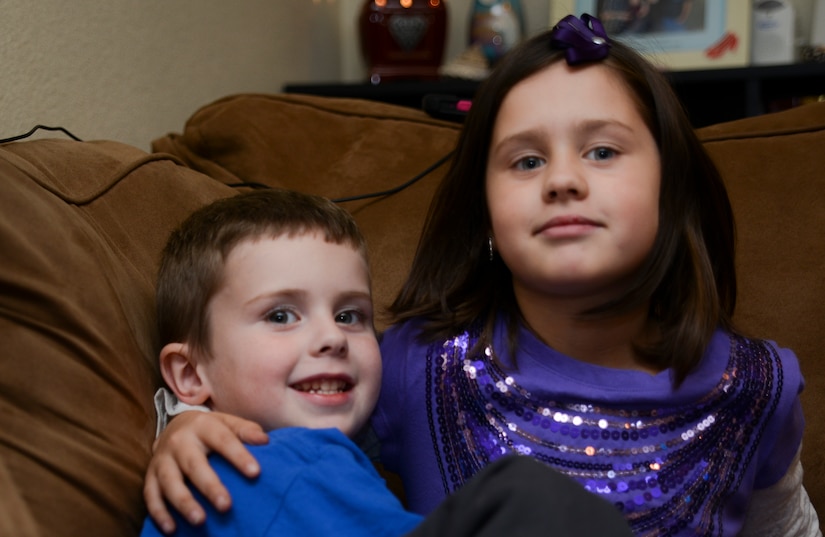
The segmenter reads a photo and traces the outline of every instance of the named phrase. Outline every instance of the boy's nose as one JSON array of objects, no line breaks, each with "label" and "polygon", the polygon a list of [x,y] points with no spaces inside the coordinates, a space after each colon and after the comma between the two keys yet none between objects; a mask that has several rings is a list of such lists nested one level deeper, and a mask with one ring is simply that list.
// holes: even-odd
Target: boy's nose
[{"label": "boy's nose", "polygon": [[336,324],[332,323],[321,330],[318,335],[316,342],[316,354],[319,356],[330,356],[339,357],[346,356],[348,349],[348,341],[346,336],[341,329]]}]

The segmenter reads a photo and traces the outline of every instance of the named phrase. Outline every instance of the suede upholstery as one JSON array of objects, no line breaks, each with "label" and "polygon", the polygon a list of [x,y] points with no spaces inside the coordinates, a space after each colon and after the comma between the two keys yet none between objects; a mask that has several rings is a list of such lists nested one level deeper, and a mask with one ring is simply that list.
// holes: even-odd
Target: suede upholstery
[{"label": "suede upholstery", "polygon": [[[386,190],[401,184],[451,152],[459,126],[432,119],[415,110],[366,101],[282,95],[242,95],[224,98],[195,112],[182,132],[155,139],[152,154],[114,142],[75,142],[46,139],[0,146],[0,313],[0,535],[136,535],[145,512],[141,496],[142,480],[154,433],[152,394],[159,381],[156,366],[157,338],[153,321],[153,285],[158,255],[169,231],[195,208],[236,191],[227,184],[251,182],[282,186],[335,198]],[[825,107],[825,103],[705,128],[698,132],[728,183],[738,222],[740,291],[736,320],[746,332],[775,340],[797,351],[807,383],[803,400],[808,424],[803,453],[806,486],[821,516],[825,511],[825,409],[825,366],[816,353],[825,346],[825,333],[820,326],[825,314],[825,210]],[[432,193],[447,167],[442,165],[409,188],[388,197],[346,202],[365,232],[370,245],[376,301],[380,308],[388,303],[405,276]]]},{"label": "suede upholstery", "polygon": [[[143,522],[142,481],[154,434],[153,393],[159,381],[156,365],[157,339],[153,316],[154,277],[158,254],[171,230],[191,210],[217,197],[233,194],[232,189],[180,165],[167,156],[153,155],[115,142],[84,142],[41,140],[0,147],[0,251],[4,252],[0,272],[0,524],[2,535],[135,535]],[[3,527],[15,520],[15,530]]]},{"label": "suede upholstery", "polygon": [[825,515],[825,363],[820,355],[825,348],[825,170],[825,102],[777,113],[708,127],[699,131],[700,137],[724,177],[736,217],[738,242],[737,257],[738,298],[735,319],[738,326],[749,334],[773,340],[794,350],[799,359],[806,384],[802,399],[807,423],[802,456],[806,488],[818,512],[821,525]]},{"label": "suede upholstery", "polygon": [[[249,182],[298,190],[335,199],[384,191],[405,183],[451,152],[457,139],[460,125],[433,119],[414,109],[361,100],[285,95],[242,95],[224,98],[200,109],[189,119],[182,135],[172,134],[153,141],[153,151],[176,155],[192,168],[229,184]],[[347,202],[343,205],[354,215],[369,241],[374,293],[379,308],[388,305],[406,275],[433,192],[449,166],[445,163],[408,188],[392,196]],[[386,325],[378,319],[379,329]]]}]

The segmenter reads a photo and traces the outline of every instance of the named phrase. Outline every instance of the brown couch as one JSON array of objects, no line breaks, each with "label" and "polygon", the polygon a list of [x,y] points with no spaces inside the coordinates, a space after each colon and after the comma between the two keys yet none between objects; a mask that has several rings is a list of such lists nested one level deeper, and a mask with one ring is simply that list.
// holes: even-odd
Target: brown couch
[{"label": "brown couch", "polygon": [[[364,101],[277,95],[244,95],[225,98],[196,112],[182,133],[156,139],[151,154],[112,141],[84,142],[50,139],[5,144],[0,150],[0,353],[0,536],[136,535],[144,515],[141,493],[144,468],[150,454],[154,430],[152,394],[160,382],[155,363],[157,339],[153,322],[153,281],[158,254],[168,232],[197,206],[237,191],[232,183],[255,182],[297,189],[337,198],[389,189],[408,180],[451,151],[458,125],[432,120],[419,111]],[[806,485],[820,515],[825,514],[825,364],[817,354],[825,345],[825,176],[825,105],[820,103],[780,113],[703,128],[699,133],[727,181],[738,220],[740,293],[737,321],[750,333],[768,337],[797,351],[807,382],[804,402],[808,425],[803,456]],[[445,169],[443,165],[407,189],[388,197],[347,202],[370,240],[377,303],[385,306],[405,275],[428,202]]]}]

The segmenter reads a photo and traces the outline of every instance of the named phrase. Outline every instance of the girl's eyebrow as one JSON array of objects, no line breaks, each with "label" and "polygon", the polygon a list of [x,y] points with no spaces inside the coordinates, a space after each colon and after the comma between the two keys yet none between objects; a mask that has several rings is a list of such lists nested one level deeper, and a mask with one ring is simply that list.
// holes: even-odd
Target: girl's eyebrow
[{"label": "girl's eyebrow", "polygon": [[583,133],[586,134],[607,128],[613,127],[617,127],[630,133],[634,132],[631,126],[622,121],[611,119],[594,119],[584,121],[578,126],[578,130]]},{"label": "girl's eyebrow", "polygon": [[499,141],[491,144],[491,152],[493,153],[510,145],[530,144],[535,143],[545,138],[546,134],[545,130],[541,128],[533,128],[527,130],[515,132],[515,133],[508,135]]},{"label": "girl's eyebrow", "polygon": [[[494,153],[510,145],[529,144],[534,144],[544,139],[547,135],[547,130],[540,127],[536,127],[508,135],[499,141],[491,144],[491,153]],[[586,119],[577,123],[575,127],[577,134],[586,135],[605,129],[615,127],[632,134],[634,131],[628,124],[622,121],[611,119]]]}]

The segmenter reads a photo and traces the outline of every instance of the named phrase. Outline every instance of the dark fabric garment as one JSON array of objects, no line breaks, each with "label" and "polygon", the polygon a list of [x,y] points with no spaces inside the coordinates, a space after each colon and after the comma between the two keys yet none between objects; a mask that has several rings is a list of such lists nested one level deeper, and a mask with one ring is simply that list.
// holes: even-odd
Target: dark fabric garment
[{"label": "dark fabric garment", "polygon": [[557,537],[577,536],[629,537],[633,534],[618,510],[608,502],[588,492],[576,482],[529,457],[519,456],[507,456],[484,468],[463,488],[449,497],[414,530],[407,535],[411,537],[506,537],[548,536]]}]

